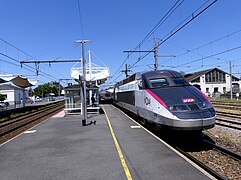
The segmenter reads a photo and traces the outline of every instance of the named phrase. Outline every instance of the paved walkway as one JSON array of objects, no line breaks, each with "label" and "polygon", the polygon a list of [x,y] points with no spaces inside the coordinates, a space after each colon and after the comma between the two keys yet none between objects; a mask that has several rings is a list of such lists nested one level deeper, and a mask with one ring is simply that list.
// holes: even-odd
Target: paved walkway
[{"label": "paved walkway", "polygon": [[133,179],[154,180],[158,179],[165,180],[200,179],[198,180],[209,179],[206,175],[171,150],[159,140],[137,124],[131,120],[116,108],[110,105],[104,105],[105,114],[90,117],[87,122],[96,121],[95,126],[94,124],[83,127],[81,117],[77,116],[57,117],[51,118],[9,142],[0,146],[0,174],[1,180],[24,180],[28,179],[39,180],[92,180],[96,179],[105,180],[118,180]]},{"label": "paved walkway", "polygon": [[63,109],[62,111],[61,111],[53,116],[51,117],[54,118],[58,118],[66,116],[65,115],[65,113]]}]

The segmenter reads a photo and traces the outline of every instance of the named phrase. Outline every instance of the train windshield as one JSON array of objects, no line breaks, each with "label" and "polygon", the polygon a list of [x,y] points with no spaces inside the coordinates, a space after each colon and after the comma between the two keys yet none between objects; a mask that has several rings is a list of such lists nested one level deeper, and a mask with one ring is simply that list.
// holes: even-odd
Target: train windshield
[{"label": "train windshield", "polygon": [[150,79],[149,81],[152,88],[156,88],[166,86],[170,85],[169,84],[166,78],[158,78],[156,79]]},{"label": "train windshield", "polygon": [[175,78],[171,78],[175,84],[175,85],[180,86],[185,85],[189,85],[189,84],[184,78],[180,77],[173,77]]}]

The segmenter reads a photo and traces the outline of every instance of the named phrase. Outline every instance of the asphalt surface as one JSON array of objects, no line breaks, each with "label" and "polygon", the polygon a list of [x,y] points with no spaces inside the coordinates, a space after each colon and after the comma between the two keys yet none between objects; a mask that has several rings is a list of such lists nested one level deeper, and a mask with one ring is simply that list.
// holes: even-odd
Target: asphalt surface
[{"label": "asphalt surface", "polygon": [[127,179],[125,171],[112,136],[114,134],[118,142],[125,161],[131,175],[132,179],[145,179],[151,180],[162,179],[201,179],[210,179],[199,170],[190,164],[146,131],[138,126],[116,108],[110,105],[105,105],[104,108],[106,112],[113,129],[113,133],[110,131],[105,114],[90,117],[86,122],[96,121],[95,125],[82,126],[82,121],[80,116],[72,116],[55,118],[51,118],[14,139],[0,146],[0,180],[24,180],[29,179],[40,180],[65,180],[88,179],[92,180],[96,179],[111,180],[115,179],[122,180]]}]

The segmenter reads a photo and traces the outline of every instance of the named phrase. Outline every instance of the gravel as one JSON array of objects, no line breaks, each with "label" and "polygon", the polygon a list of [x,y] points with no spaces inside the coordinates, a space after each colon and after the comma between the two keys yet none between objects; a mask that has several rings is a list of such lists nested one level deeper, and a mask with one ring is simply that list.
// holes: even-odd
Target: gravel
[{"label": "gravel", "polygon": [[[211,150],[196,152],[191,152],[190,154],[194,156],[199,160],[204,163],[215,171],[216,171],[228,179],[237,180],[241,180],[241,161],[233,159],[215,150],[211,149]],[[215,141],[217,145],[224,147],[227,149],[234,151],[240,154],[241,152],[241,131],[238,131],[223,127],[217,126],[217,124],[214,128],[207,130],[204,131],[204,135],[205,134],[210,137],[213,141]]]}]

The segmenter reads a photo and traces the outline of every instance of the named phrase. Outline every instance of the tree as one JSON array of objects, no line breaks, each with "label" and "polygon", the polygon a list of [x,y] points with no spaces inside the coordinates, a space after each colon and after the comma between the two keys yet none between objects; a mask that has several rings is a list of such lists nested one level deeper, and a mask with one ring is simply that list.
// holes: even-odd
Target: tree
[{"label": "tree", "polygon": [[30,86],[28,93],[28,94],[30,97],[33,96],[33,90]]},{"label": "tree", "polygon": [[56,95],[54,96],[58,95],[59,89],[59,87],[55,85],[48,83],[44,83],[46,84],[40,85],[36,88],[35,88],[33,93],[35,96],[44,97],[48,96],[49,93],[52,93]]},{"label": "tree", "polygon": [[1,94],[0,95],[0,102],[4,101],[5,100],[5,96]]}]

